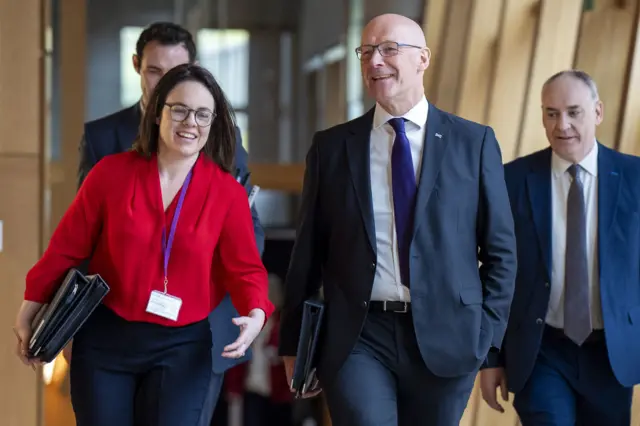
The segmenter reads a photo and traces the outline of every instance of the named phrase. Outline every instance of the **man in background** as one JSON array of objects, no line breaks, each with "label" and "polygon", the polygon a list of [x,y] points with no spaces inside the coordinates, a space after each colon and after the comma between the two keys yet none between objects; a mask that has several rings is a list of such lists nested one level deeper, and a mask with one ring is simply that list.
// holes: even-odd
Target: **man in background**
[{"label": "man in background", "polygon": [[[195,43],[191,34],[179,25],[167,22],[158,22],[150,25],[140,34],[132,60],[134,69],[140,76],[142,95],[140,101],[131,106],[103,118],[86,123],[79,149],[80,153],[80,162],[78,170],[78,188],[94,165],[105,156],[122,152],[130,149],[137,135],[139,125],[148,100],[160,78],[173,67],[186,63],[195,63],[197,54]],[[221,389],[225,371],[238,364],[248,361],[251,355],[249,351],[240,359],[231,359],[222,357],[223,347],[235,340],[238,334],[238,327],[231,322],[238,314],[227,295],[216,309],[209,315],[212,328],[212,365],[214,373],[210,388],[210,412],[203,413],[201,425],[209,425],[213,410]],[[247,163],[248,154],[242,145],[240,131],[236,126],[236,167],[240,176],[246,176],[248,172]],[[252,214],[257,245],[261,254],[264,246],[264,234],[256,210],[252,207]]]},{"label": "man in background", "polygon": [[516,230],[518,265],[515,293],[501,355],[480,374],[483,399],[495,410],[504,411],[496,399],[496,390],[500,388],[503,400],[507,399],[509,391],[515,393],[514,407],[524,426],[571,425],[626,426],[630,424],[632,387],[640,382],[640,159],[612,150],[596,141],[596,127],[603,121],[603,107],[595,82],[584,71],[568,70],[550,77],[542,87],[542,120],[550,147],[515,160],[505,166],[505,174]]}]

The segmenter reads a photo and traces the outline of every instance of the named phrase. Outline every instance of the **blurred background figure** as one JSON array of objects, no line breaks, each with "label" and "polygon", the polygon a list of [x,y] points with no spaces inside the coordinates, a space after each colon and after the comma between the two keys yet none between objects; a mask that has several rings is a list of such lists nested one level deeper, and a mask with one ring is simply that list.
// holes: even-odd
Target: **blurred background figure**
[{"label": "blurred background figure", "polygon": [[286,380],[286,376],[281,358],[277,354],[277,349],[279,337],[279,312],[282,302],[282,281],[274,274],[269,274],[269,291],[270,299],[276,308],[274,314],[267,322],[264,328],[253,344],[253,357],[249,362],[237,366],[229,371],[226,386],[226,396],[231,406],[241,405],[241,422],[235,424],[239,426],[293,426],[293,420],[292,405],[293,397]]}]

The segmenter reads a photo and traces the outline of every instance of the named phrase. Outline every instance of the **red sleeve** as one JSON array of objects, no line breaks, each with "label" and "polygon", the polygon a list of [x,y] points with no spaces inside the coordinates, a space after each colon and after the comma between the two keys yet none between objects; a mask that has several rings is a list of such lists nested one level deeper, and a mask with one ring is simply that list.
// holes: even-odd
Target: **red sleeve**
[{"label": "red sleeve", "polygon": [[212,272],[216,283],[224,285],[231,297],[232,302],[241,316],[246,316],[253,309],[258,308],[264,310],[267,320],[273,312],[274,307],[268,298],[268,276],[257,249],[252,219],[246,194],[239,186],[228,192],[233,198],[223,224],[212,266]]},{"label": "red sleeve", "polygon": [[98,163],[87,176],[85,181],[54,231],[48,246],[40,260],[29,270],[26,277],[25,300],[46,303],[50,301],[62,280],[70,268],[76,267],[84,260],[90,257],[102,226],[102,201],[104,197],[104,178],[98,169],[104,169],[103,164]]}]

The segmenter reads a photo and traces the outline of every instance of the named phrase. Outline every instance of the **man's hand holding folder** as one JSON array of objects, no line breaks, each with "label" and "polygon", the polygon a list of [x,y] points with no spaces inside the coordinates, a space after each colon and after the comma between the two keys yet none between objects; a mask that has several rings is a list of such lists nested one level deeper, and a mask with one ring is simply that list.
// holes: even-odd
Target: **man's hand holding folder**
[{"label": "man's hand holding folder", "polygon": [[[296,361],[296,357],[283,357],[284,366],[288,383],[290,384],[290,389],[292,393],[298,393],[292,386],[294,374],[295,365]],[[316,390],[309,392],[301,393],[299,397],[302,398],[310,398],[316,396],[322,392],[322,388],[317,388]]]},{"label": "man's hand holding folder", "polygon": [[283,357],[288,383],[289,381],[291,391],[295,393],[296,398],[309,398],[315,396],[321,392],[317,375],[317,353],[320,342],[320,336],[322,328],[324,311],[324,303],[316,300],[308,300],[304,302],[302,320],[296,356]]}]

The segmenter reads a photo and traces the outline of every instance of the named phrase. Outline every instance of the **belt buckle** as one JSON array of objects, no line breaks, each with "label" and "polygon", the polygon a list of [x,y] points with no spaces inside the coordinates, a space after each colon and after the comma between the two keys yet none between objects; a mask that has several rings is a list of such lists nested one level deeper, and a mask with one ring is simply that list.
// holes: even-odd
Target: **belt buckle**
[{"label": "belt buckle", "polygon": [[387,300],[383,301],[383,311],[385,312],[390,311],[388,312],[399,313],[407,313],[408,311],[408,303],[406,302],[401,302],[399,303],[403,303],[403,309],[401,310],[388,310],[387,307]]}]

